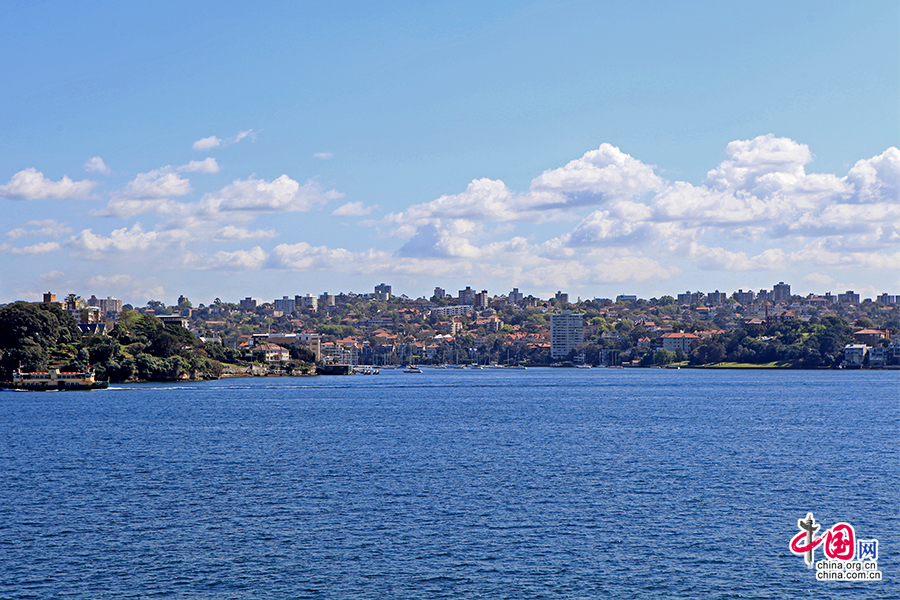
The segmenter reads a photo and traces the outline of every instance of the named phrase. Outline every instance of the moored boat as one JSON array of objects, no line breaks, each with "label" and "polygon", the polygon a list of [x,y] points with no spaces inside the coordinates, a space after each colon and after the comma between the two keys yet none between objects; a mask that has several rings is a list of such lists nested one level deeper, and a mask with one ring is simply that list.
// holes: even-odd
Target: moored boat
[{"label": "moored boat", "polygon": [[108,385],[108,381],[96,381],[94,371],[82,372],[62,372],[57,369],[52,369],[47,372],[25,372],[13,371],[11,382],[3,382],[0,386],[8,388],[35,391],[64,390],[70,391],[81,390],[106,389]]}]

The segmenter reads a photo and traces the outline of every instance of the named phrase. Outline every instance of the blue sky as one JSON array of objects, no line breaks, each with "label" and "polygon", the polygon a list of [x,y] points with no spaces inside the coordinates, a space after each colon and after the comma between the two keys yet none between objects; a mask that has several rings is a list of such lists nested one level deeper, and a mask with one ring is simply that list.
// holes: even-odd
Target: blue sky
[{"label": "blue sky", "polygon": [[900,6],[895,2],[632,3],[519,1],[515,2],[397,3],[330,2],[236,3],[6,3],[0,10],[6,26],[0,45],[5,94],[0,95],[0,301],[39,299],[41,292],[111,295],[137,305],[185,294],[195,302],[343,291],[368,292],[381,281],[412,297],[430,294],[436,285],[453,292],[467,285],[503,294],[513,287],[542,297],[563,290],[575,297],[656,296],[690,290],[766,289],[783,280],[797,293],[854,290],[870,296],[900,289]]}]

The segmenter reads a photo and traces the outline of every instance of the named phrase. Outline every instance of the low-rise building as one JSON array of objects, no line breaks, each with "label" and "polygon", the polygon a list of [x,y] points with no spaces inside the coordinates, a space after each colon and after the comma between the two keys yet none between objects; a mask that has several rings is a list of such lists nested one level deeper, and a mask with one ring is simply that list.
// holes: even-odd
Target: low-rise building
[{"label": "low-rise building", "polygon": [[844,349],[844,366],[846,367],[857,368],[862,366],[868,351],[868,346],[864,344],[847,344]]},{"label": "low-rise building", "polygon": [[673,352],[680,350],[686,354],[689,354],[693,348],[700,340],[699,336],[689,333],[677,332],[675,333],[667,333],[662,336],[663,348],[665,350]]}]

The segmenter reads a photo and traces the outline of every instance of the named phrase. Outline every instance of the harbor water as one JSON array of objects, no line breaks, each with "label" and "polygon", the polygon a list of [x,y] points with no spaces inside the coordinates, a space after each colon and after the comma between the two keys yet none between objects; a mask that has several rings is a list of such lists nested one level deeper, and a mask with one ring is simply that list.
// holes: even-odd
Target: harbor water
[{"label": "harbor water", "polygon": [[[0,392],[0,598],[622,598],[898,598],[900,586],[900,372],[840,371],[611,369],[425,370],[420,375],[384,370],[377,376],[246,378],[194,383],[113,385],[107,390],[84,392]],[[879,582],[822,582],[789,547],[801,519],[811,512],[823,532],[838,522],[851,523],[859,539],[878,539]]]}]

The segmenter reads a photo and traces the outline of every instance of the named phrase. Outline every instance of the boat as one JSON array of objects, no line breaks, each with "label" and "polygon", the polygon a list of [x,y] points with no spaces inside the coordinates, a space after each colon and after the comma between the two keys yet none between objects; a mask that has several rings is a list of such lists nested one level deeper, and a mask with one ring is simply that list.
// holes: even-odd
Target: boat
[{"label": "boat", "polygon": [[416,366],[411,366],[408,367],[402,371],[405,373],[424,373],[421,369]]},{"label": "boat", "polygon": [[47,372],[25,372],[13,371],[11,382],[3,382],[0,386],[8,388],[35,391],[64,390],[68,391],[83,390],[106,389],[109,385],[108,381],[96,381],[94,371],[76,372],[62,372],[58,369],[52,369]]}]

